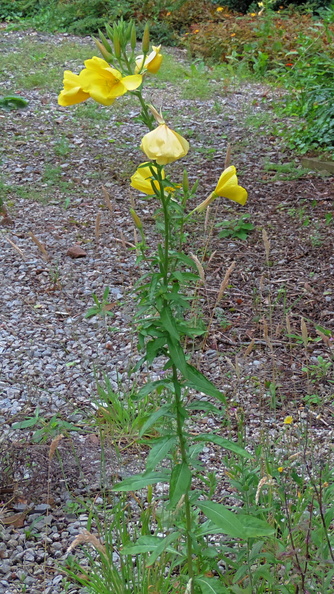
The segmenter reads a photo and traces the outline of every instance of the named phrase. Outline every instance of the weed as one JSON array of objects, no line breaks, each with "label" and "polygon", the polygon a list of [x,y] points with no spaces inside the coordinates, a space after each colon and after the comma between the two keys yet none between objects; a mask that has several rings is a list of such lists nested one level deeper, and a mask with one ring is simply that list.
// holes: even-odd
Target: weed
[{"label": "weed", "polygon": [[330,369],[333,368],[333,362],[328,360],[321,356],[317,356],[317,363],[303,367],[302,370],[313,382],[324,379],[326,378]]},{"label": "weed", "polygon": [[106,287],[103,294],[101,302],[95,294],[91,295],[95,304],[95,305],[89,308],[85,314],[85,318],[87,319],[97,315],[101,316],[105,318],[114,316],[113,312],[111,311],[115,304],[109,302],[110,287]]},{"label": "weed", "polygon": [[51,419],[48,420],[41,416],[39,407],[37,407],[34,416],[28,418],[22,421],[18,422],[12,424],[12,429],[17,430],[38,427],[33,432],[32,437],[32,441],[36,443],[45,442],[61,434],[66,434],[72,431],[81,431],[82,429],[73,424],[66,421],[58,417],[58,415],[54,415]]},{"label": "weed", "polygon": [[249,222],[250,214],[243,214],[240,218],[232,220],[226,220],[220,223],[216,223],[216,228],[223,228],[219,233],[219,238],[229,238],[245,240],[247,239],[249,235],[255,228],[253,224]]}]

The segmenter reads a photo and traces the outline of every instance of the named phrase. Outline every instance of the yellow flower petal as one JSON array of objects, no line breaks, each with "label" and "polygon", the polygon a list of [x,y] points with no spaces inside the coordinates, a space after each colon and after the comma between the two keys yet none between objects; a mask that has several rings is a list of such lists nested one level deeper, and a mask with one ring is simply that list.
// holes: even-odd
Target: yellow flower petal
[{"label": "yellow flower petal", "polygon": [[[138,167],[138,168],[131,178],[131,187],[132,187],[147,195],[154,195],[155,193],[154,187],[159,191],[159,184],[156,180],[152,179],[152,174],[151,167],[156,168],[153,163],[144,163]],[[164,179],[166,174],[162,170],[162,178]]]},{"label": "yellow flower petal", "polygon": [[121,82],[124,86],[129,91],[137,89],[142,83],[142,75],[138,74],[134,75],[130,75],[123,78],[122,78]]},{"label": "yellow flower petal", "polygon": [[236,170],[234,166],[231,166],[224,170],[224,171],[220,177],[214,193],[218,196],[224,197],[234,201],[242,205],[245,205],[247,200],[248,194],[246,190],[242,187],[238,185],[238,182],[236,174]]},{"label": "yellow flower petal", "polygon": [[161,45],[157,46],[152,46],[152,52],[146,57],[144,62],[144,57],[145,56],[141,55],[136,58],[136,65],[135,72],[137,73],[143,69],[148,71],[151,73],[156,73],[159,69],[162,63],[163,57],[160,53]]},{"label": "yellow flower petal", "polygon": [[96,101],[104,105],[111,105],[117,97],[124,95],[129,90],[133,90],[139,87],[142,82],[142,75],[131,75],[123,78],[121,72],[109,66],[107,62],[98,57],[94,57],[85,61],[86,68],[79,74],[82,88]]},{"label": "yellow flower petal", "polygon": [[159,164],[162,165],[173,162],[187,154],[189,150],[189,143],[181,136],[172,130],[164,123],[160,125],[143,137],[140,147],[149,159],[154,160]]},{"label": "yellow flower petal", "polygon": [[63,79],[64,88],[59,95],[58,100],[58,104],[62,106],[67,106],[76,104],[80,103],[84,101],[90,97],[89,93],[82,90],[81,83],[79,76],[75,74],[70,71],[65,71],[64,74],[64,81]]},{"label": "yellow flower petal", "polygon": [[236,169],[234,166],[230,166],[224,170],[219,179],[216,187],[213,193],[207,198],[200,205],[195,208],[195,211],[200,212],[204,211],[207,206],[217,197],[224,197],[234,201],[242,205],[246,203],[248,195],[246,190],[241,186],[238,185],[238,180],[236,174]]},{"label": "yellow flower petal", "polygon": [[292,424],[293,422],[293,417],[291,416],[287,416],[286,418],[285,416],[284,423],[285,424]]}]

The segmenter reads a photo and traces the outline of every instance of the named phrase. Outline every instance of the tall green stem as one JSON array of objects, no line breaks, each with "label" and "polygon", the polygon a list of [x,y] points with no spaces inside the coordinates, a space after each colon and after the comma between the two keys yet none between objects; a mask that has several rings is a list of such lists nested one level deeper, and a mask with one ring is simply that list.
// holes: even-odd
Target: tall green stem
[{"label": "tall green stem", "polygon": [[[188,460],[185,437],[182,428],[183,423],[181,410],[182,406],[181,389],[180,383],[177,376],[177,369],[174,364],[172,367],[176,411],[177,433],[179,441],[180,450],[182,462],[188,466]],[[187,554],[188,576],[191,581],[190,594],[194,594],[193,575],[194,577],[193,564],[192,551],[191,528],[192,528],[191,521],[191,509],[189,497],[190,484],[189,488],[184,497],[184,501],[186,521],[186,542]]]},{"label": "tall green stem", "polygon": [[[188,461],[186,441],[183,431],[182,398],[181,391],[181,386],[178,377],[176,366],[173,363],[172,368],[176,414],[177,432],[182,462],[188,466]],[[170,228],[168,204],[168,199],[165,195],[162,183],[163,181],[161,173],[161,169],[158,169],[158,176],[160,188],[160,198],[162,205],[164,220],[164,248],[163,277],[166,293],[168,292],[169,261],[169,250]],[[185,494],[184,500],[186,523],[186,542],[187,556],[188,576],[191,581],[190,594],[194,594],[193,575],[194,577],[193,565],[191,531],[191,508],[189,498],[189,494],[190,484],[188,490]]]}]

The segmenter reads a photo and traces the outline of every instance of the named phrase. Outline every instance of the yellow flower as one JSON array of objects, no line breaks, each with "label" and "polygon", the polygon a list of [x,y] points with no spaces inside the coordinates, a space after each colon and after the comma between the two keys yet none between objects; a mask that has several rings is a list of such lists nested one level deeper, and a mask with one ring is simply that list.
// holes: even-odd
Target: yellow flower
[{"label": "yellow flower", "polygon": [[90,97],[89,93],[85,92],[82,88],[80,79],[80,75],[76,75],[70,71],[65,71],[63,80],[64,88],[59,95],[58,100],[59,105],[63,106],[67,106],[76,104],[80,103],[84,101]]},{"label": "yellow flower", "polygon": [[291,416],[287,416],[286,418],[285,416],[284,423],[285,424],[289,425],[293,423],[293,417]]},{"label": "yellow flower", "polygon": [[217,7],[216,11],[219,12],[223,11],[224,10],[223,7]]},{"label": "yellow flower", "polygon": [[277,471],[278,469],[278,472],[282,473],[284,469],[284,467],[278,467]]},{"label": "yellow flower", "polygon": [[214,191],[211,195],[198,206],[194,210],[200,212],[205,210],[208,205],[217,197],[224,197],[234,201],[242,205],[245,205],[248,195],[247,191],[242,187],[238,185],[238,180],[236,174],[236,169],[234,166],[230,166],[224,170],[218,181],[218,183]]},{"label": "yellow flower", "polygon": [[[152,178],[152,173],[151,169],[157,169],[154,164],[144,163],[138,167],[138,168],[131,178],[131,187],[132,187],[147,195],[155,195],[155,187],[159,192],[160,186],[158,182]],[[165,174],[162,169],[162,178],[165,179]]]},{"label": "yellow flower", "polygon": [[88,93],[97,102],[107,106],[112,104],[116,98],[124,94],[128,91],[134,90],[140,86],[142,82],[142,76],[138,74],[122,77],[122,73],[111,67],[107,62],[100,58],[94,57],[84,62],[86,67],[80,74],[80,79],[83,90]]},{"label": "yellow flower", "polygon": [[255,15],[256,17],[256,13],[250,13],[250,16],[254,17]]},{"label": "yellow flower", "polygon": [[164,123],[161,123],[158,127],[151,131],[143,137],[140,147],[149,159],[154,160],[159,164],[162,165],[173,162],[187,154],[189,150],[189,143],[181,136],[172,130]]},{"label": "yellow flower", "polygon": [[146,56],[145,61],[143,55],[141,55],[136,58],[136,64],[135,73],[137,73],[144,69],[152,73],[157,73],[162,63],[163,57],[160,53],[161,45],[158,46],[152,46],[152,50],[153,50],[150,54]]}]

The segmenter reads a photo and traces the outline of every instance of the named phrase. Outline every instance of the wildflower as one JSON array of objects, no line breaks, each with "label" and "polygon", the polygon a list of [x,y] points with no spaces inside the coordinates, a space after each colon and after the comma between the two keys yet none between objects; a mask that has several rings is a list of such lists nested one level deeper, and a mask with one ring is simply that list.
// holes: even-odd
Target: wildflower
[{"label": "wildflower", "polygon": [[[131,187],[132,187],[147,195],[155,195],[155,189],[160,190],[160,185],[158,181],[153,179],[152,170],[157,170],[157,167],[152,163],[144,163],[139,166],[136,172],[132,175],[131,180]],[[161,173],[163,179],[166,177],[163,169]]]},{"label": "wildflower", "polygon": [[218,6],[220,7],[217,7],[216,11],[218,12],[222,12],[224,9],[225,8]]},{"label": "wildflower", "polygon": [[286,63],[286,67],[292,67],[293,65],[293,63]]},{"label": "wildflower", "polygon": [[232,37],[237,36],[235,35],[237,34],[233,33],[229,35],[231,36],[229,37]]},{"label": "wildflower", "polygon": [[169,128],[165,123],[161,123],[158,127],[146,134],[143,138],[140,147],[149,159],[155,160],[158,164],[163,165],[173,162],[187,154],[189,150],[189,143],[180,135]]},{"label": "wildflower", "polygon": [[144,55],[141,55],[136,58],[136,62],[135,73],[142,71],[143,69],[148,71],[152,73],[157,73],[162,63],[163,57],[160,53],[161,45],[158,46],[152,46],[152,51],[149,55],[148,54],[144,60]]},{"label": "wildflower", "polygon": [[82,88],[82,84],[80,79],[80,75],[76,75],[70,71],[65,71],[63,80],[64,88],[59,95],[58,100],[59,105],[63,106],[67,106],[76,104],[80,103],[84,101],[90,97],[89,93],[85,92]]},{"label": "wildflower", "polygon": [[225,169],[219,179],[216,187],[212,194],[198,206],[195,209],[195,211],[201,212],[217,197],[224,197],[234,201],[242,205],[245,205],[248,195],[247,191],[243,187],[239,186],[236,174],[236,169],[234,166],[230,166]]},{"label": "wildflower", "polygon": [[98,57],[94,57],[84,62],[86,68],[79,75],[83,90],[88,93],[97,102],[107,106],[112,104],[116,98],[124,94],[128,91],[134,90],[140,86],[142,82],[142,76],[138,74],[122,77],[122,73],[111,67],[107,62]]},{"label": "wildflower", "polygon": [[278,472],[282,473],[284,469],[284,467],[278,467],[277,471],[278,469]]},{"label": "wildflower", "polygon": [[251,18],[252,17],[256,16],[256,13],[250,13]]},{"label": "wildflower", "polygon": [[287,416],[286,418],[285,416],[284,423],[284,424],[289,425],[293,423],[293,417],[291,416]]}]

